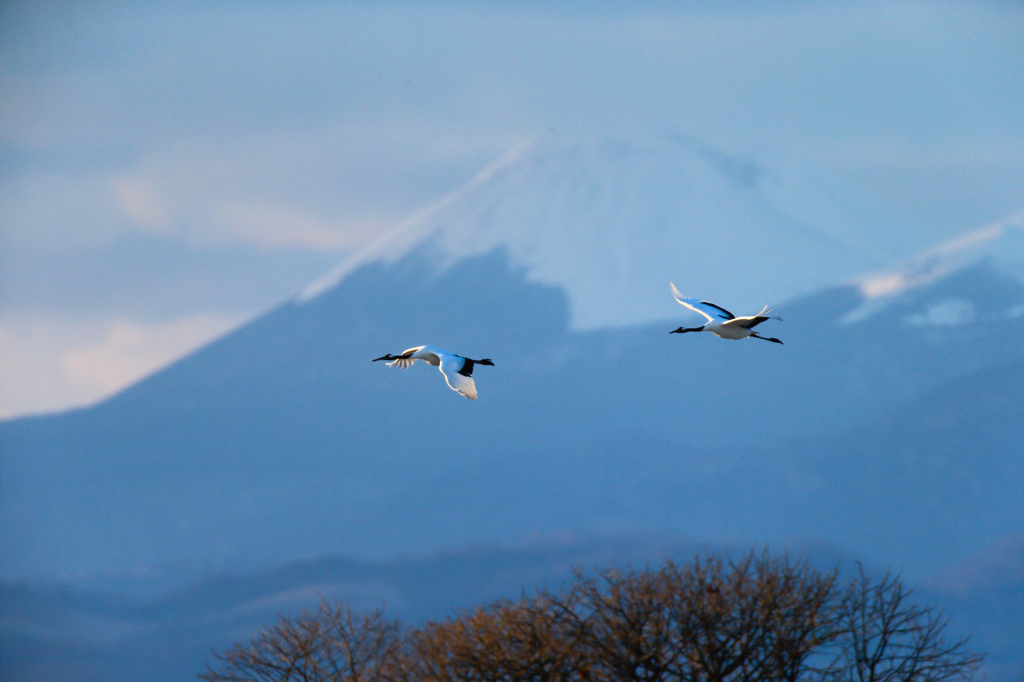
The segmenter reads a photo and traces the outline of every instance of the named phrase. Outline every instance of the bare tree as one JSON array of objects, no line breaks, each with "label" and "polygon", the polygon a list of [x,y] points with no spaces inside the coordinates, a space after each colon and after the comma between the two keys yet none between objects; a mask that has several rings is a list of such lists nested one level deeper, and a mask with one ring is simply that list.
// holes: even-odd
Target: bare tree
[{"label": "bare tree", "polygon": [[454,619],[440,623],[429,623],[412,634],[410,645],[411,656],[403,664],[404,679],[424,681],[470,680],[482,682],[516,682],[522,680],[533,680],[537,682],[565,682],[587,678],[582,669],[584,662],[573,642],[575,638],[570,625],[544,595],[534,597],[523,597],[517,602],[505,600],[471,610]]},{"label": "bare tree", "polygon": [[217,668],[210,667],[198,677],[209,682],[363,682],[382,679],[394,664],[401,644],[400,627],[397,621],[387,620],[380,609],[364,615],[355,614],[343,601],[333,605],[322,598],[316,611],[304,611],[296,617],[283,616],[273,625],[261,629],[250,643],[236,645],[224,653],[215,655],[221,666]]},{"label": "bare tree", "polygon": [[576,639],[586,650],[585,658],[589,661],[588,674],[594,680],[620,680],[634,682],[650,682],[664,679],[672,656],[667,589],[663,572],[609,569],[589,578],[578,568],[575,573],[575,583],[567,593],[558,597],[549,594],[548,599],[559,617],[570,623]]},{"label": "bare tree", "polygon": [[967,638],[947,640],[948,618],[940,612],[908,603],[911,591],[904,588],[900,577],[889,572],[876,581],[858,563],[858,571],[842,599],[838,616],[843,636],[837,641],[838,649],[827,678],[839,682],[943,682],[951,680],[971,680],[984,657],[967,649]]},{"label": "bare tree", "polygon": [[524,680],[539,682],[567,682],[580,679],[580,659],[573,645],[573,635],[567,622],[560,618],[544,596],[530,598],[524,597],[518,602],[503,600],[465,613],[459,617],[442,622],[431,622],[411,634],[407,657],[403,660],[401,679],[425,682],[436,682],[460,680],[480,682],[516,682]]},{"label": "bare tree", "polygon": [[983,657],[968,650],[965,639],[947,640],[947,618],[932,609],[912,605],[899,577],[888,573],[877,581],[861,568],[845,590],[837,583],[837,571],[822,573],[805,562],[753,551],[736,562],[722,555],[705,555],[683,565],[668,561],[658,570],[609,569],[588,574],[578,569],[568,589],[499,601],[408,630],[376,611],[359,617],[346,606],[322,601],[318,609],[261,629],[249,644],[238,644],[217,658],[221,666],[199,676],[209,682],[517,682],[805,682],[965,682],[971,680]]},{"label": "bare tree", "polygon": [[671,670],[674,679],[699,682],[798,680],[807,670],[807,659],[824,643],[836,636],[831,624],[830,611],[835,575],[816,572],[805,562],[792,563],[787,557],[775,558],[766,552],[759,555],[751,553],[734,563],[719,556],[699,557],[683,567],[669,561],[664,570],[670,574],[668,598],[671,604],[675,646],[678,652]]},{"label": "bare tree", "polygon": [[820,574],[805,563],[751,553],[736,563],[719,556],[697,557],[693,562],[681,566],[669,560],[660,570],[607,570],[590,577],[579,571],[568,595],[572,606],[562,605],[562,613],[575,622],[579,640],[586,648],[593,679],[641,681],[680,680],[687,682],[746,680],[795,682],[808,670],[807,659],[825,643],[838,636],[830,614],[836,574]]}]

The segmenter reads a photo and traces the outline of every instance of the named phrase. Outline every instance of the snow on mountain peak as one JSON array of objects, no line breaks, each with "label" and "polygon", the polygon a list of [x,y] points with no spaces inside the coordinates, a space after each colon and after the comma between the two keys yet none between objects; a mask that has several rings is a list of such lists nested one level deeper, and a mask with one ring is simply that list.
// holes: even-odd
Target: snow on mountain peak
[{"label": "snow on mountain peak", "polygon": [[426,256],[439,272],[464,259],[502,249],[530,280],[563,288],[569,298],[573,329],[586,329],[634,325],[678,317],[681,311],[668,294],[668,281],[675,281],[684,293],[722,302],[738,310],[776,304],[877,267],[879,250],[864,235],[857,221],[812,180],[738,159],[678,135],[653,135],[626,140],[610,138],[574,140],[551,136],[520,144],[461,188],[414,215],[386,235],[344,261],[297,297],[301,303],[328,291],[361,265],[374,262],[391,263],[415,251]]},{"label": "snow on mountain peak", "polygon": [[[966,267],[987,261],[999,272],[1024,283],[1024,210],[1000,222],[977,229],[932,247],[891,269],[872,273],[855,281],[865,301],[841,320],[844,325],[863,321],[884,309],[901,295],[925,286]],[[973,319],[973,303],[962,299],[952,299],[932,304],[926,312],[910,316],[906,322],[914,325],[957,326]],[[1009,316],[1019,315],[1018,307],[1003,312]]]}]

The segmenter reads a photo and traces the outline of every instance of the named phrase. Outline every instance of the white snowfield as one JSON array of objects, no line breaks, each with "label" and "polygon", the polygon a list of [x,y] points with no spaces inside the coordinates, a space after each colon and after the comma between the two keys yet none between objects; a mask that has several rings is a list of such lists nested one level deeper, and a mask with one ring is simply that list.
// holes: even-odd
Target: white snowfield
[{"label": "white snowfield", "polygon": [[[864,299],[863,304],[843,317],[842,324],[853,324],[861,322],[880,312],[909,291],[928,285],[958,270],[985,262],[1001,273],[1011,277],[1024,284],[1024,210],[1000,222],[968,232],[959,237],[940,243],[909,259],[894,266],[865,275],[856,280]],[[918,314],[906,320],[910,325],[959,326],[976,320],[975,302],[958,298],[938,302],[922,314]],[[1009,318],[1024,316],[1024,308],[1017,306],[996,313]]]},{"label": "white snowfield", "polygon": [[504,249],[513,266],[523,268],[532,281],[562,287],[569,299],[574,330],[629,326],[673,319],[679,310],[664,294],[665,282],[672,280],[684,291],[699,291],[710,300],[727,300],[738,309],[757,309],[766,301],[774,305],[882,267],[888,261],[858,219],[812,180],[735,159],[688,140],[665,135],[628,143],[608,139],[576,141],[546,138],[519,145],[459,189],[400,224],[394,230],[347,259],[298,297],[301,303],[327,291],[360,266],[374,262],[391,263],[415,251],[433,260],[439,271],[466,258]]}]

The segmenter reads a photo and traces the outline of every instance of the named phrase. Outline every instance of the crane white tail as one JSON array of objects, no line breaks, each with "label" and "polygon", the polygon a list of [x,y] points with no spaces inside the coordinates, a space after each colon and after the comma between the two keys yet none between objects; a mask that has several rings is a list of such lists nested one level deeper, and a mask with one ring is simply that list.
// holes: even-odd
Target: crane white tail
[{"label": "crane white tail", "polygon": [[777,315],[768,315],[772,310],[772,308],[765,306],[757,315],[756,317],[763,317],[766,319],[774,319],[778,321],[783,321],[783,318]]}]

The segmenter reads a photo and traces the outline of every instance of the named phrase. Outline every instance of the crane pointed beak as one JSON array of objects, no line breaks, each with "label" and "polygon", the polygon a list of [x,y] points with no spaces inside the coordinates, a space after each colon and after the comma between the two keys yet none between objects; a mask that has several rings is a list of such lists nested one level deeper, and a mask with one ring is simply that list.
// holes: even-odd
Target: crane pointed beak
[{"label": "crane pointed beak", "polygon": [[382,360],[390,360],[392,359],[390,354],[385,354],[387,355],[374,359],[373,362],[374,362]]}]

